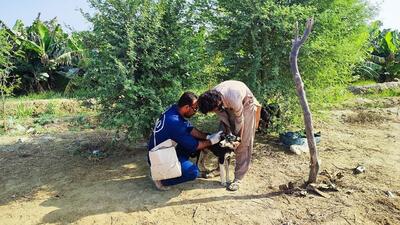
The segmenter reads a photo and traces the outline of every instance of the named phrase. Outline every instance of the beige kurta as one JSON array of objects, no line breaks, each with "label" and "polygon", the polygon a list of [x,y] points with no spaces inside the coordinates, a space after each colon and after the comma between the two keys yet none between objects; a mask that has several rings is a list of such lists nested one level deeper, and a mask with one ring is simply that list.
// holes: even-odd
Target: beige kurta
[{"label": "beige kurta", "polygon": [[256,120],[256,108],[260,105],[248,87],[244,83],[239,81],[229,80],[221,83],[214,88],[222,94],[222,100],[223,104],[226,109],[226,112],[218,112],[219,118],[230,130],[234,135],[240,135],[240,130],[243,129],[242,142],[235,151],[236,164],[235,167],[235,179],[241,180],[249,169],[254,139]]}]

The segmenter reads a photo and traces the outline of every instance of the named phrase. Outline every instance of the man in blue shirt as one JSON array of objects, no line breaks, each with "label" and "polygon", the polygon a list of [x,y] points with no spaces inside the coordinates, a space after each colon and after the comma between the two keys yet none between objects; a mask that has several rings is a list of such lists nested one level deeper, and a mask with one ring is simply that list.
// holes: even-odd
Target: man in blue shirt
[{"label": "man in blue shirt", "polygon": [[191,92],[185,92],[180,98],[177,104],[171,106],[161,115],[149,140],[148,145],[148,150],[150,150],[157,145],[169,139],[171,139],[177,143],[176,149],[177,157],[181,164],[182,176],[164,180],[154,180],[156,187],[160,190],[167,190],[166,186],[169,186],[193,180],[197,178],[199,174],[199,168],[189,160],[190,155],[191,155],[197,151],[204,149],[220,141],[220,137],[221,131],[212,135],[208,135],[193,127],[187,119],[193,116],[198,111],[197,96]]}]

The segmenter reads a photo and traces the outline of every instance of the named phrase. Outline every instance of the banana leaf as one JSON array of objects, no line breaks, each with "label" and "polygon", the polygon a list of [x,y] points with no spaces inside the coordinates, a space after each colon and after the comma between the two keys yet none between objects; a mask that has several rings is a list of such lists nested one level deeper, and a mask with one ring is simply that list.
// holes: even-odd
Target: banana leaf
[{"label": "banana leaf", "polygon": [[390,53],[394,54],[395,53],[398,51],[398,47],[396,45],[396,34],[391,31],[389,32],[387,32],[385,36],[385,40],[388,48],[390,52]]}]

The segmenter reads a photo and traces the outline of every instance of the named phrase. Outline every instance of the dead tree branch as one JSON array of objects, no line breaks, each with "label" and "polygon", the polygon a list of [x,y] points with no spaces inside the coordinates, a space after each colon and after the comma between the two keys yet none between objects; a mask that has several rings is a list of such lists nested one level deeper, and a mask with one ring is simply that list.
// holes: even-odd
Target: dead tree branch
[{"label": "dead tree branch", "polygon": [[303,112],[305,127],[308,145],[310,150],[310,171],[308,181],[308,183],[314,183],[316,182],[320,164],[314,136],[312,117],[312,115],[309,107],[304,88],[304,84],[301,77],[298,67],[298,56],[300,47],[302,46],[311,32],[313,24],[313,19],[309,18],[306,24],[306,28],[302,37],[299,37],[298,32],[298,27],[296,23],[295,37],[293,41],[290,56],[290,61],[291,69],[296,87],[296,92],[298,96]]}]

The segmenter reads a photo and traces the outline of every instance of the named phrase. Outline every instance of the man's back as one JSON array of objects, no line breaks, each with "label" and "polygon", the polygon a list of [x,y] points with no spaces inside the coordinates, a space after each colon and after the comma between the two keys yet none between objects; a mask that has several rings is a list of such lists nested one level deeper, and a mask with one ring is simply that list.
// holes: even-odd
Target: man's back
[{"label": "man's back", "polygon": [[[161,115],[151,136],[148,143],[148,150],[151,150],[154,146],[163,142],[166,140],[171,139],[178,143],[177,149],[185,149],[190,152],[197,150],[198,141],[192,137],[190,133],[193,127],[186,119],[179,114],[177,105],[173,105],[168,109]],[[155,139],[153,138],[155,133]]]}]

